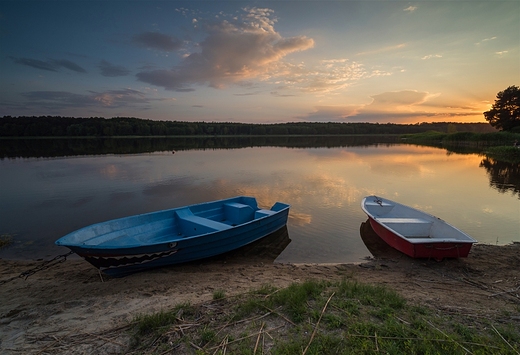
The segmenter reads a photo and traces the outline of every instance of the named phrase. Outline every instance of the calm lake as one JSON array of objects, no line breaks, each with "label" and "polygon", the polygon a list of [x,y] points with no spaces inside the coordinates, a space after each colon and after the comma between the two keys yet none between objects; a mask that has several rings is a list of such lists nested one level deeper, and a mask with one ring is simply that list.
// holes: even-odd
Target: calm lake
[{"label": "calm lake", "polygon": [[210,139],[114,140],[36,140],[32,141],[2,140],[0,167],[0,233],[13,236],[13,245],[0,251],[0,259],[47,259],[69,251],[65,248],[54,246],[54,241],[67,233],[93,223],[115,218],[239,195],[255,196],[261,207],[268,208],[277,201],[288,203],[291,207],[287,229],[290,242],[276,254],[276,263],[341,263],[360,262],[370,254],[360,235],[360,227],[367,219],[360,206],[363,196],[374,194],[407,204],[435,215],[454,225],[482,243],[503,245],[520,240],[520,170],[518,165],[495,161],[475,153],[454,153],[442,148],[412,145],[395,142],[395,138],[323,137],[307,138]]}]

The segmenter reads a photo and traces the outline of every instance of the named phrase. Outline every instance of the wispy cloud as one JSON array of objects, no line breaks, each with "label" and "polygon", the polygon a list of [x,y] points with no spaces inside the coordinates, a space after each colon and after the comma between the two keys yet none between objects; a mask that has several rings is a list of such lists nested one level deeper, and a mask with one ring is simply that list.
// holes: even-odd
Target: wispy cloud
[{"label": "wispy cloud", "polygon": [[82,108],[94,107],[103,108],[114,108],[129,107],[147,109],[152,101],[161,100],[163,99],[150,99],[143,93],[139,91],[130,89],[124,89],[120,90],[111,90],[103,92],[96,92],[92,91],[88,94],[80,94],[64,91],[33,91],[20,94],[28,100],[26,105],[33,107],[39,107],[45,109]]},{"label": "wispy cloud", "polygon": [[408,45],[405,43],[400,43],[400,44],[389,46],[384,47],[368,51],[357,53],[358,56],[364,55],[368,55],[377,54],[388,52],[399,50],[404,48]]},{"label": "wispy cloud", "polygon": [[297,89],[306,92],[322,93],[335,91],[343,89],[369,75],[369,73],[362,64],[346,59],[338,59],[334,60],[323,60],[317,66],[310,68],[294,67],[284,72],[283,77],[287,86],[292,86]]},{"label": "wispy cloud", "polygon": [[403,11],[412,13],[413,12],[417,10],[419,8],[416,6],[408,6],[407,8],[403,9]]},{"label": "wispy cloud", "polygon": [[31,67],[37,69],[49,71],[53,71],[53,72],[57,71],[57,68],[55,64],[35,59],[25,58],[20,58],[10,57],[14,62],[14,63]]},{"label": "wispy cloud", "polygon": [[387,110],[391,108],[416,105],[424,103],[429,96],[429,93],[412,90],[403,90],[405,91],[387,92],[371,96],[373,100],[371,104],[367,105],[366,108],[373,110],[378,110],[382,109]]},{"label": "wispy cloud", "polygon": [[314,111],[310,113],[304,117],[297,117],[303,121],[320,122],[330,122],[345,121],[349,116],[353,116],[357,115],[360,106],[316,106]]},{"label": "wispy cloud", "polygon": [[427,55],[421,58],[423,60],[427,60],[435,58],[442,58],[442,55],[437,54],[433,54],[431,55]]},{"label": "wispy cloud", "polygon": [[[446,119],[446,113],[439,113],[438,110],[430,111],[424,105],[430,100],[437,97],[437,94],[412,90],[402,90],[404,91],[386,92],[371,96],[372,102],[365,105],[333,106],[319,106],[311,113],[304,117],[299,117],[300,119],[308,121],[343,121],[366,122],[384,122],[406,123],[419,117],[437,117],[440,119]],[[461,116],[474,115],[474,113],[460,112],[460,110],[452,110],[459,111],[451,114]]]},{"label": "wispy cloud", "polygon": [[56,66],[65,68],[75,72],[82,73],[87,73],[85,72],[87,71],[77,64],[71,61],[62,59],[63,60],[55,60],[53,61]]},{"label": "wispy cloud", "polygon": [[99,63],[98,68],[100,69],[101,75],[108,77],[114,77],[125,76],[129,74],[130,74],[130,70],[122,66],[117,65],[113,65],[107,61],[103,60]]},{"label": "wispy cloud", "polygon": [[77,64],[71,61],[63,59],[42,61],[40,60],[28,58],[22,58],[8,57],[18,64],[31,67],[37,69],[56,72],[61,68],[65,68],[72,71],[79,73],[86,73],[86,70]]},{"label": "wispy cloud", "polygon": [[488,38],[486,38],[480,41],[481,42],[477,42],[474,44],[478,45],[482,44],[486,42],[492,41],[498,38],[495,35],[494,37]]}]

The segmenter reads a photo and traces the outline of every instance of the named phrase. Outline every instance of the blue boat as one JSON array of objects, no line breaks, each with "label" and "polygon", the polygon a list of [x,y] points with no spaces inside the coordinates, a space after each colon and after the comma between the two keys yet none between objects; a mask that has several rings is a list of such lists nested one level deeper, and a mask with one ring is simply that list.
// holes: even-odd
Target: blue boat
[{"label": "blue boat", "polygon": [[148,213],[108,221],[91,225],[68,234],[56,241],[57,245],[67,247],[107,275],[118,277],[152,268],[188,262],[218,255],[237,249],[260,239],[286,226],[290,205],[278,201],[268,210],[259,208],[255,197],[239,196],[232,198]]}]

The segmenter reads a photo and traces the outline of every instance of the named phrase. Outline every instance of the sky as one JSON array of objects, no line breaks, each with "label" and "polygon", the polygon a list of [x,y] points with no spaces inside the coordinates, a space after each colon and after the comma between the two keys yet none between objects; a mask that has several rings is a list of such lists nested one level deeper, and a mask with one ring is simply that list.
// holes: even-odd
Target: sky
[{"label": "sky", "polygon": [[486,122],[483,114],[494,102],[499,91],[520,83],[520,1],[439,1],[328,0],[228,1],[60,0],[0,0],[0,116],[52,115],[80,117],[133,117],[156,120],[259,123],[308,122],[369,122],[376,123],[465,122]]}]

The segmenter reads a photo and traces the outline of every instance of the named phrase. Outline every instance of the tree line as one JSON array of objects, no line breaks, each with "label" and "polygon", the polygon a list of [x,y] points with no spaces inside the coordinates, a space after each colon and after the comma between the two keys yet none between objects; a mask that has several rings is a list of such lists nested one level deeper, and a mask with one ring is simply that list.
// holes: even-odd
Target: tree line
[{"label": "tree line", "polygon": [[104,137],[137,136],[149,137],[158,136],[188,136],[279,135],[339,135],[362,134],[408,134],[435,131],[447,133],[464,132],[484,133],[497,131],[488,123],[471,123],[441,122],[412,124],[344,123],[329,122],[325,123],[317,122],[284,123],[272,124],[257,124],[226,122],[196,122],[174,121],[158,121],[128,117],[118,117],[110,118],[94,117],[86,118],[51,116],[21,116],[17,117],[5,116],[0,119],[0,137]]}]

